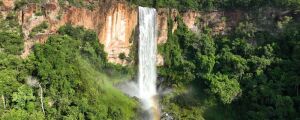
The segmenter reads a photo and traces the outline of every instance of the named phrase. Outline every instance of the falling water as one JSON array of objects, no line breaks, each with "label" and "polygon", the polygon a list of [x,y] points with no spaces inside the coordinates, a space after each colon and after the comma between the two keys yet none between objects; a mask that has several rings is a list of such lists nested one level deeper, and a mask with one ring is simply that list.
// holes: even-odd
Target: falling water
[{"label": "falling water", "polygon": [[138,57],[139,61],[138,70],[138,81],[136,82],[131,81],[121,85],[119,87],[121,90],[130,96],[134,96],[140,99],[143,108],[142,117],[143,120],[160,120],[160,110],[158,104],[158,95],[156,87],[156,81],[157,77],[156,72],[156,52],[157,48],[156,39],[157,35],[156,30],[156,10],[152,8],[139,7],[139,36]]},{"label": "falling water", "polygon": [[158,119],[159,114],[158,103],[156,97],[157,97],[156,82],[156,51],[157,47],[156,40],[156,10],[152,8],[139,7],[139,46],[138,48],[139,52],[138,57],[139,55],[138,77],[138,96],[141,101],[143,105],[144,106],[142,106],[144,110],[148,111],[151,117],[151,118],[148,119]]}]

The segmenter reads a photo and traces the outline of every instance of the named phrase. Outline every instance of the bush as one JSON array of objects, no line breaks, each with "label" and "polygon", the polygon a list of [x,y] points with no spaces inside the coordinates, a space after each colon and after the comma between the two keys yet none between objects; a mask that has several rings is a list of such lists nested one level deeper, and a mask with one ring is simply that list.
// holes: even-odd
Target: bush
[{"label": "bush", "polygon": [[43,12],[41,11],[39,11],[34,14],[37,16],[42,16],[43,14]]},{"label": "bush", "polygon": [[21,54],[21,53],[23,49],[23,40],[21,36],[15,33],[9,32],[0,32],[0,48],[1,48],[6,52],[10,54],[14,54],[17,55]]},{"label": "bush", "polygon": [[25,0],[18,0],[16,1],[15,2],[15,10],[18,10],[20,9],[25,5],[29,3]]},{"label": "bush", "polygon": [[44,33],[45,30],[48,29],[49,26],[47,22],[43,21],[45,22],[43,22],[37,26],[32,29],[30,35],[29,33],[29,37],[31,37],[31,38],[35,36],[36,34],[40,33]]},{"label": "bush", "polygon": [[124,60],[126,57],[125,53],[120,53],[118,57],[122,60]]}]

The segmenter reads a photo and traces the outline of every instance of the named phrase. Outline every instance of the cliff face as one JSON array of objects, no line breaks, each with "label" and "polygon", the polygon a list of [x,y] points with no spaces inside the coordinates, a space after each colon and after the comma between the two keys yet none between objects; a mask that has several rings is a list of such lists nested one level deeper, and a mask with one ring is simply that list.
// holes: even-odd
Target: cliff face
[{"label": "cliff face", "polygon": [[59,20],[57,25],[56,23],[52,28],[52,31],[56,31],[59,27],[67,23],[71,23],[73,25],[78,26],[82,26],[85,28],[95,30],[98,34],[99,42],[104,45],[104,49],[108,54],[108,60],[111,62],[121,64],[126,64],[128,63],[124,60],[119,59],[119,54],[124,53],[127,57],[129,53],[131,45],[130,38],[137,24],[137,11],[134,9],[129,7],[122,3],[112,4],[111,7],[101,6],[92,11],[88,10],[89,9],[71,7],[66,10],[63,14],[62,20]]},{"label": "cliff face", "polygon": [[108,60],[111,62],[117,63],[126,64],[126,61],[120,60],[119,57],[118,57],[120,53],[125,53],[126,56],[128,56],[131,47],[132,41],[130,41],[132,34],[135,29],[138,22],[137,16],[137,12],[135,9],[129,8],[124,4],[118,4],[111,9],[104,17],[105,17],[104,23],[99,33],[99,39],[101,43],[105,45],[105,50],[108,54]]},{"label": "cliff face", "polygon": [[[29,55],[31,48],[35,42],[44,43],[49,35],[55,34],[60,27],[68,23],[69,23],[75,26],[81,26],[87,29],[95,30],[97,33],[99,38],[99,42],[104,45],[104,49],[108,54],[108,58],[109,62],[126,65],[129,64],[126,60],[119,59],[119,54],[124,53],[128,57],[132,44],[131,39],[138,23],[138,9],[135,7],[131,7],[124,2],[116,1],[117,0],[99,2],[95,9],[91,10],[84,8],[79,8],[71,6],[67,6],[61,7],[57,0],[50,0],[49,2],[42,5],[33,4],[29,4],[21,9],[19,13],[19,23],[21,24],[25,40],[25,48],[22,57],[24,58]],[[162,9],[158,9],[157,24],[158,32],[157,43],[162,44],[166,42],[168,38],[168,17],[170,16],[175,22],[172,29],[173,33],[176,29],[177,25],[175,20],[176,16],[181,15],[185,24],[194,32],[201,32],[201,28],[207,26],[212,27],[215,34],[225,33],[227,27],[234,24],[226,22],[222,18],[226,15],[222,12],[201,13],[201,12],[188,11],[184,13],[180,13],[176,10]],[[32,37],[28,37],[32,29],[40,24],[45,21],[49,24],[49,29]],[[6,9],[12,9],[14,5],[14,0],[3,0],[5,10]],[[157,65],[163,65],[163,57],[158,54],[157,59]],[[44,15],[37,15],[37,11],[42,11]]]},{"label": "cliff face", "polygon": [[[101,43],[105,46],[105,50],[108,54],[108,60],[111,62],[121,64],[127,64],[127,62],[120,59],[118,57],[120,53],[125,53],[125,55],[128,55],[130,51],[131,43],[129,40],[137,24],[137,11],[133,8],[128,7],[125,3],[99,3],[99,7],[98,7],[91,11],[85,8],[78,8],[71,6],[64,8],[60,7],[57,0],[53,0],[48,3],[41,6],[34,4],[30,4],[23,8],[19,15],[19,19],[25,38],[25,49],[22,57],[28,56],[30,49],[34,42],[44,43],[47,38],[50,34],[55,34],[60,27],[68,23],[69,23],[75,26],[81,26],[87,29],[95,30],[98,34],[100,44]],[[30,39],[29,35],[32,29],[40,24],[45,21],[50,25],[49,29],[45,32],[37,35],[31,38]],[[38,16],[35,15],[36,11],[42,7],[46,15]]]}]

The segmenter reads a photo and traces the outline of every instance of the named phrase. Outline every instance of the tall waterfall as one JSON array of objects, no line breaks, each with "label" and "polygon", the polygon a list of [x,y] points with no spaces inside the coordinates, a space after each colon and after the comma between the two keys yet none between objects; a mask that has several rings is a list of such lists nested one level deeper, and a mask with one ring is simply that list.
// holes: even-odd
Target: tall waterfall
[{"label": "tall waterfall", "polygon": [[139,53],[138,54],[139,58],[138,75],[138,97],[140,98],[143,105],[142,107],[150,113],[152,117],[149,119],[158,119],[159,115],[158,103],[156,97],[157,97],[156,82],[156,76],[157,78],[156,69],[156,54],[157,48],[156,39],[157,35],[156,24],[156,10],[152,8],[139,7],[139,45],[138,49]]}]

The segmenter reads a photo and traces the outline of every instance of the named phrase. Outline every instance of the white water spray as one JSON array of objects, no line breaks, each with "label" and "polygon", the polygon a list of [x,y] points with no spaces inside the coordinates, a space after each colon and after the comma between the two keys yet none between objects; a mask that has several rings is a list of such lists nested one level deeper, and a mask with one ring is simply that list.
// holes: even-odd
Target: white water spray
[{"label": "white water spray", "polygon": [[157,48],[156,39],[157,35],[156,31],[156,10],[152,8],[139,7],[139,46],[138,48],[139,52],[138,57],[139,55],[138,77],[138,86],[139,94],[138,96],[142,103],[144,109],[149,111],[152,117],[154,117],[150,119],[155,119],[155,116],[159,113],[158,110],[158,104],[156,98],[157,97],[156,82],[157,77],[156,70],[156,54]]}]

